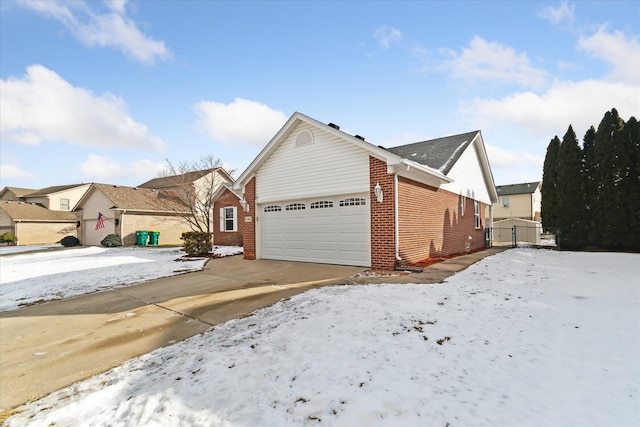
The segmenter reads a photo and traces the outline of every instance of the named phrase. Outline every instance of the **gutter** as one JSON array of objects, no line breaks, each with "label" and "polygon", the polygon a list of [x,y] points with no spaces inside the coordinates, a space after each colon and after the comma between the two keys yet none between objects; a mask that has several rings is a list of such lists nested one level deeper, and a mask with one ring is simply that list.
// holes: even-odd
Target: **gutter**
[{"label": "gutter", "polygon": [[402,261],[399,253],[399,222],[398,191],[398,174],[396,171],[394,174],[394,223],[395,245],[395,257],[396,261]]}]

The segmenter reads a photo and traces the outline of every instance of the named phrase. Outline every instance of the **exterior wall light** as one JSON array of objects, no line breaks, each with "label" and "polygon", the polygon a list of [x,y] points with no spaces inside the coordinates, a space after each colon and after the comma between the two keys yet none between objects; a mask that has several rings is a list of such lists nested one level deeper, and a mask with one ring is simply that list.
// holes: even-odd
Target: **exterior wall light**
[{"label": "exterior wall light", "polygon": [[374,193],[378,202],[381,203],[383,202],[383,192],[379,182],[377,182],[375,187],[374,188]]}]

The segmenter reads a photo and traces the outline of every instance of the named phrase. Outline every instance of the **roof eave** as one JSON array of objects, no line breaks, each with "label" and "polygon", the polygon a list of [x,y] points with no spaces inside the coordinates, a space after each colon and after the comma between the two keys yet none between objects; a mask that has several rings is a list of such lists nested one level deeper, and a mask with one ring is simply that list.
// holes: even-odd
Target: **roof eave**
[{"label": "roof eave", "polygon": [[438,186],[444,184],[453,182],[453,180],[440,172],[416,162],[405,158],[400,158],[400,162],[394,165],[390,165],[393,173],[398,173],[398,175],[424,182],[430,185]]}]

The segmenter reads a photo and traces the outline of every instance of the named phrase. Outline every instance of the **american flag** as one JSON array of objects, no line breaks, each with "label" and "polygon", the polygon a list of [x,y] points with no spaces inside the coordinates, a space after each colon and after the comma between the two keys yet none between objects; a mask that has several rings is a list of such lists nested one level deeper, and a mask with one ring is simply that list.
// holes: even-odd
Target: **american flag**
[{"label": "american flag", "polygon": [[99,212],[97,220],[95,227],[95,231],[96,230],[103,228],[104,228],[104,223],[107,218],[100,212]]}]

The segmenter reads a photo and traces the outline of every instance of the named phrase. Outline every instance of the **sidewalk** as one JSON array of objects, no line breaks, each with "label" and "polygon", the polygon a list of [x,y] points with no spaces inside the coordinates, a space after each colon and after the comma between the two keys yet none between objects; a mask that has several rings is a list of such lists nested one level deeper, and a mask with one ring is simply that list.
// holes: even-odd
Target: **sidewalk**
[{"label": "sidewalk", "polygon": [[238,256],[213,260],[201,271],[151,281],[125,288],[91,294],[70,299],[40,304],[19,310],[0,313],[0,411],[5,411],[44,396],[59,389],[117,366],[132,358],[203,332],[215,325],[231,319],[246,316],[259,309],[314,287],[336,284],[397,283],[437,283],[483,258],[504,250],[495,248],[455,258],[427,267],[424,272],[389,276],[371,276],[364,274],[365,268],[265,260],[247,261]]}]

